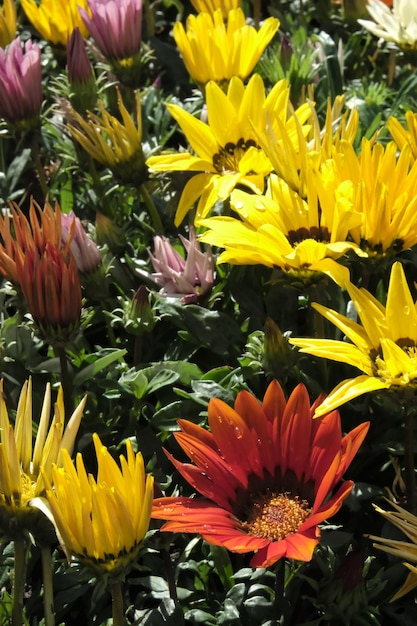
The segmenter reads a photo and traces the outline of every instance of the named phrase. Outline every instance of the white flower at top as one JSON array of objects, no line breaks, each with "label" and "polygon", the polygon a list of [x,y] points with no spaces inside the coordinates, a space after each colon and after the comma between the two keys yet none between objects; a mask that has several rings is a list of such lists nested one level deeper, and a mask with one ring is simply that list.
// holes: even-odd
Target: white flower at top
[{"label": "white flower at top", "polygon": [[361,25],[375,35],[382,38],[387,41],[396,43],[400,47],[404,49],[417,49],[417,4],[416,0],[393,0],[393,6],[391,10],[382,0],[368,0],[367,9],[374,21],[361,19],[357,20]]}]

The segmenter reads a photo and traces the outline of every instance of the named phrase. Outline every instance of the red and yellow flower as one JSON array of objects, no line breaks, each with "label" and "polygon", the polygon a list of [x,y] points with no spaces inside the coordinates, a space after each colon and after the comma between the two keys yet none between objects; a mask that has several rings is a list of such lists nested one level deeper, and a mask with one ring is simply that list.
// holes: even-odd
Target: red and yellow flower
[{"label": "red and yellow flower", "polygon": [[353,481],[339,482],[354,457],[368,430],[369,422],[361,424],[342,438],[339,413],[335,411],[315,421],[311,418],[322,397],[311,406],[306,388],[300,384],[286,401],[278,381],[272,381],[267,390],[261,406],[247,390],[239,392],[233,409],[219,399],[211,399],[208,408],[209,431],[186,420],[179,420],[180,432],[175,434],[175,438],[193,463],[181,463],[167,453],[177,470],[206,500],[191,497],[163,497],[154,500],[152,517],[165,520],[162,531],[199,533],[209,543],[225,547],[230,551],[242,553],[256,551],[250,565],[265,568],[284,556],[302,561],[309,561],[320,538],[319,524],[336,513],[353,487]]}]

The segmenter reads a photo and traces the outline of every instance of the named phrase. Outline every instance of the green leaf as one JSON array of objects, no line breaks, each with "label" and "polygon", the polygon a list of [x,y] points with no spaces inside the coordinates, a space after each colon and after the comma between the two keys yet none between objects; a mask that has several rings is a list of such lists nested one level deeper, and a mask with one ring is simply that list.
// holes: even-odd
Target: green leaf
[{"label": "green leaf", "polygon": [[99,372],[106,368],[117,361],[121,360],[128,351],[125,349],[117,349],[112,351],[104,356],[99,358],[94,362],[88,365],[79,372],[78,372],[74,378],[74,387],[78,387],[81,386],[91,379]]},{"label": "green leaf", "polygon": [[127,372],[123,373],[119,380],[120,385],[124,387],[138,399],[140,399],[146,394],[148,387],[148,380],[142,370],[136,370],[136,368],[132,368]]}]

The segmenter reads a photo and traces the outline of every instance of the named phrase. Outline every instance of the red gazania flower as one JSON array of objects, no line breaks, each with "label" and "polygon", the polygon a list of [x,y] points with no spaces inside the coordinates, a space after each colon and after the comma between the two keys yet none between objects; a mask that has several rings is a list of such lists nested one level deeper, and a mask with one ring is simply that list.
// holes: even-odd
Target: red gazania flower
[{"label": "red gazania flower", "polygon": [[250,563],[255,567],[268,567],[282,557],[305,561],[309,561],[320,538],[319,524],[336,513],[352,489],[353,481],[339,482],[355,455],[369,429],[369,422],[363,423],[342,438],[339,412],[334,411],[318,419],[312,420],[316,407],[324,398],[320,398],[311,406],[305,385],[298,385],[287,402],[278,381],[273,381],[268,387],[261,406],[249,392],[241,391],[237,396],[234,409],[218,399],[212,399],[208,406],[209,431],[186,420],[179,420],[180,432],[175,434],[176,439],[193,463],[181,463],[167,453],[175,467],[194,489],[207,498],[163,497],[154,500],[152,518],[168,520],[161,529],[165,531],[198,533],[209,543],[226,547],[230,551],[242,553],[256,551]]}]

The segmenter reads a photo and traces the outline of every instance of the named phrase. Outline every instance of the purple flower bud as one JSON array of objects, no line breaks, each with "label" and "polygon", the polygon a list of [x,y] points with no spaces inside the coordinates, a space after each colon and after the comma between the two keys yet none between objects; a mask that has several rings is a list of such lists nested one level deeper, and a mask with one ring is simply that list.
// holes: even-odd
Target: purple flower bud
[{"label": "purple flower bud", "polygon": [[102,258],[97,246],[87,235],[78,217],[77,218],[72,210],[68,215],[61,214],[61,231],[63,245],[71,236],[70,243],[70,248],[79,271],[84,274],[90,274],[96,271],[100,266],[102,262]]},{"label": "purple flower bud", "polygon": [[142,0],[89,0],[89,7],[91,11],[91,18],[86,10],[80,7],[79,11],[84,22],[101,53],[110,61],[128,59],[138,53],[141,47],[142,29]]},{"label": "purple flower bud", "polygon": [[93,72],[91,64],[85,48],[84,40],[78,28],[75,28],[70,37],[67,44],[67,66],[68,76],[70,83],[84,84],[90,81],[93,76]]},{"label": "purple flower bud", "polygon": [[180,239],[183,244],[187,254],[186,260],[173,248],[167,238],[159,236],[154,236],[154,254],[148,251],[155,272],[151,277],[161,288],[159,293],[166,296],[179,297],[184,304],[194,302],[202,295],[210,291],[214,280],[214,262],[210,247],[204,254],[201,250],[193,229],[191,227],[189,241],[180,235]]},{"label": "purple flower bud", "polygon": [[6,51],[0,48],[0,114],[9,124],[20,127],[25,126],[29,127],[37,124],[42,101],[41,52],[38,45],[29,40],[23,46],[19,36],[9,46]]},{"label": "purple flower bud", "polygon": [[97,86],[95,77],[91,63],[86,50],[84,40],[78,28],[75,28],[70,37],[67,44],[67,71],[72,93],[70,99],[75,110],[82,112],[93,109],[96,103],[97,97]]}]

